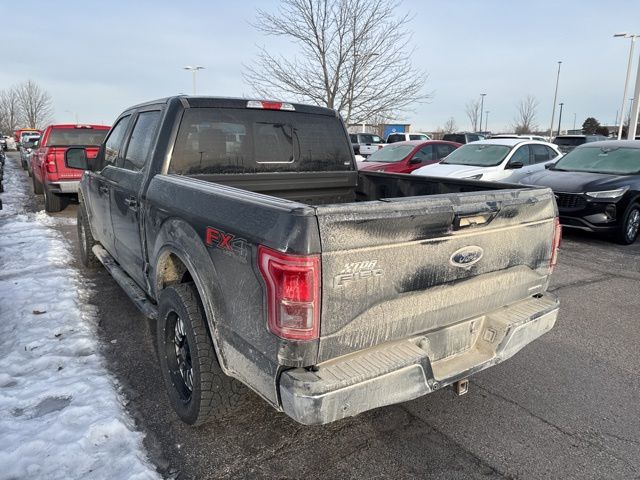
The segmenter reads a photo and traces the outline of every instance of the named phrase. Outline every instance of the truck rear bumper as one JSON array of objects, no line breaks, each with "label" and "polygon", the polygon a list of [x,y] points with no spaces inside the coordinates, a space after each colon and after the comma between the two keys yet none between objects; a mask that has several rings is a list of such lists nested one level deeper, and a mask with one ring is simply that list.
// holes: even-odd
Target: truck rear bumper
[{"label": "truck rear bumper", "polygon": [[370,409],[411,400],[448,385],[509,358],[525,346],[552,328],[556,321],[559,303],[556,297],[549,293],[539,298],[530,298],[475,318],[466,320],[447,327],[399,342],[379,346],[325,362],[312,369],[298,368],[284,372],[279,383],[283,411],[298,422],[306,425],[327,423],[357,414]]},{"label": "truck rear bumper", "polygon": [[78,192],[80,180],[70,180],[68,181],[62,181],[52,182],[48,184],[51,191],[57,193],[70,194]]}]

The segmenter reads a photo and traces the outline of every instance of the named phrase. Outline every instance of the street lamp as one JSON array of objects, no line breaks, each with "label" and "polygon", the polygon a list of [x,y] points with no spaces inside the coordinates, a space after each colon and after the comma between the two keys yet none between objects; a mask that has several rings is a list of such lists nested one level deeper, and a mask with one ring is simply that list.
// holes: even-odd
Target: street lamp
[{"label": "street lamp", "polygon": [[486,111],[485,114],[485,124],[484,129],[487,133],[488,131],[488,118],[490,111]]},{"label": "street lamp", "polygon": [[482,93],[480,94],[481,98],[481,105],[480,124],[480,132],[482,132],[482,127],[483,113],[483,109],[484,97],[488,94],[484,93]]},{"label": "street lamp", "polygon": [[194,95],[196,94],[196,74],[198,70],[201,70],[205,68],[205,67],[197,65],[195,66],[187,66],[183,67],[183,69],[188,70],[192,72],[193,96]]},{"label": "street lamp", "polygon": [[620,120],[618,132],[618,140],[622,139],[622,134],[624,114],[624,108],[627,94],[627,90],[631,71],[633,52],[634,48],[635,40],[639,35],[631,34],[624,32],[613,34],[614,37],[629,38],[631,39],[629,53],[628,63],[627,70],[624,87],[622,102],[621,107]]},{"label": "street lamp", "polygon": [[550,142],[553,136],[553,124],[554,120],[558,89],[560,72],[562,61],[558,61],[558,67],[556,83],[554,97],[552,112],[551,123],[549,131],[550,132],[550,136],[549,140]]},{"label": "street lamp", "polygon": [[559,119],[558,130],[558,135],[561,135],[561,126],[562,112],[564,103],[561,102],[559,105],[560,105]]}]

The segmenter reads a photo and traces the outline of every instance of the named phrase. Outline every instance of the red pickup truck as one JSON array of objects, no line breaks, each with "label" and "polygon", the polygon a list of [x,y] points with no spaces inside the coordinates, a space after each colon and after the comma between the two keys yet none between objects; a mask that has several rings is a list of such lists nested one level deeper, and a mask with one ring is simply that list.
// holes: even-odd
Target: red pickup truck
[{"label": "red pickup truck", "polygon": [[77,195],[79,181],[84,171],[65,166],[65,152],[69,146],[81,146],[86,147],[87,156],[91,158],[96,156],[99,148],[111,127],[103,125],[85,125],[59,124],[57,125],[49,125],[45,130],[37,147],[33,152],[30,159],[33,175],[33,187],[36,194],[45,194],[45,211],[50,212],[57,212],[63,210],[66,206],[70,197]]}]

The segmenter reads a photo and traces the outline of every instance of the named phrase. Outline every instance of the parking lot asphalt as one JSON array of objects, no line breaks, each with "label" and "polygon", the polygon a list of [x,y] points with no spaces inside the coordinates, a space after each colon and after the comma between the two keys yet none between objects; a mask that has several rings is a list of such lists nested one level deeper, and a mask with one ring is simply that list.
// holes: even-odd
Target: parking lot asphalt
[{"label": "parking lot asphalt", "polygon": [[[91,271],[79,267],[94,291],[91,301],[99,310],[99,330],[109,367],[121,385],[128,402],[127,408],[146,435],[145,443],[151,457],[165,477],[185,479],[230,478],[432,478],[436,479],[497,478],[640,478],[640,283],[640,241],[625,248],[596,236],[566,231],[551,288],[561,299],[561,312],[555,328],[506,362],[471,377],[469,393],[459,398],[448,388],[404,404],[382,408],[325,426],[305,427],[278,413],[254,395],[235,413],[214,424],[194,429],[181,423],[171,409],[164,390],[154,348],[154,324],[144,318],[103,268]],[[57,226],[70,242],[72,251],[77,251],[76,231],[71,221],[63,220]],[[53,217],[76,218],[75,204]],[[29,208],[42,209],[42,199],[37,199]]]}]

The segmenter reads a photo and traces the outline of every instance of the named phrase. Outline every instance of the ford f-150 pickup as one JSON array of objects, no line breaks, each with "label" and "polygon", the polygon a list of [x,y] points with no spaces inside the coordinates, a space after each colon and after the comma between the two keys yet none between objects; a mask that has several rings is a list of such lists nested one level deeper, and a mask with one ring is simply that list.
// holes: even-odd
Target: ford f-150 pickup
[{"label": "ford f-150 pickup", "polygon": [[503,361],[554,326],[559,300],[545,290],[555,263],[561,235],[554,198],[550,189],[464,180],[357,171],[349,137],[340,116],[330,109],[271,101],[179,96],[130,107],[118,118],[94,159],[78,146],[65,151],[67,167],[85,169],[79,188],[78,229],[81,259],[86,266],[102,263],[146,315],[156,319],[159,360],[171,403],[181,420],[196,425],[232,409],[242,398],[246,385],[274,407],[302,424],[323,424],[382,406],[413,399],[449,385],[464,393],[468,376]]}]

